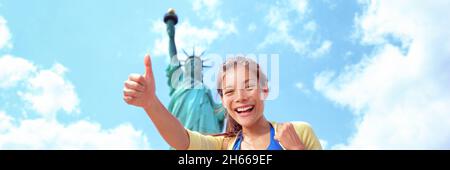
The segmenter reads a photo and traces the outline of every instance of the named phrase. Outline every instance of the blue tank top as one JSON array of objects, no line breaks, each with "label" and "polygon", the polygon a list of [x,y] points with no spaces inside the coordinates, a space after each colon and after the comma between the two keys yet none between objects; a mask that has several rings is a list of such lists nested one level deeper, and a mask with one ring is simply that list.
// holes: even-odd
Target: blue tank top
[{"label": "blue tank top", "polygon": [[[267,150],[283,150],[283,149],[279,143],[279,142],[274,139],[275,131],[272,125],[270,123],[270,143],[268,147],[267,146]],[[239,134],[233,147],[233,150],[240,150],[242,141],[243,140],[242,133],[243,132],[239,133]]]}]

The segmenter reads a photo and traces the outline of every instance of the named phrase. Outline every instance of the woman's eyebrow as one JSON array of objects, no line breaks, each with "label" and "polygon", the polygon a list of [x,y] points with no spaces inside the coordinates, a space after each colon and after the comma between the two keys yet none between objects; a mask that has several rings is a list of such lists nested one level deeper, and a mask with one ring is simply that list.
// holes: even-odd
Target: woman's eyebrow
[{"label": "woman's eyebrow", "polygon": [[245,80],[244,83],[247,84],[256,82],[256,80],[250,78],[250,79]]},{"label": "woman's eyebrow", "polygon": [[[251,84],[249,83],[257,82],[255,80],[250,78],[251,79],[246,79],[243,84]],[[232,85],[227,85],[222,89],[232,89],[235,87]]]},{"label": "woman's eyebrow", "polygon": [[232,85],[228,85],[227,87],[226,85],[224,89],[233,89],[233,86]]}]

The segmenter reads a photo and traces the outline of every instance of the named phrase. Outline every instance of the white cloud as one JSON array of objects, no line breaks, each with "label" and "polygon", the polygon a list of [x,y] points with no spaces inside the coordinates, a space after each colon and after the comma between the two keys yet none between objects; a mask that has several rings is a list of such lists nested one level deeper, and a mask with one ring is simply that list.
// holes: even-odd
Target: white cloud
[{"label": "white cloud", "polygon": [[329,40],[324,40],[319,48],[318,48],[311,53],[311,57],[314,58],[318,58],[327,54],[330,50],[332,46],[332,42]]},{"label": "white cloud", "polygon": [[61,110],[67,113],[75,112],[79,111],[78,105],[79,101],[73,86],[72,83],[64,78],[64,73],[68,70],[62,65],[57,63],[50,69],[40,69],[31,62],[25,59],[19,57],[15,57],[11,55],[5,55],[0,58],[0,67],[2,70],[0,73],[0,88],[7,89],[16,86],[18,82],[24,82],[26,89],[18,89],[17,93],[25,102],[29,103],[34,111],[42,116],[52,119],[57,112]]},{"label": "white cloud", "polygon": [[[200,18],[205,19],[211,22],[211,26],[201,27],[192,26],[188,18],[181,21],[176,25],[175,41],[177,46],[178,54],[182,54],[182,50],[185,49],[189,54],[192,48],[195,47],[196,54],[204,51],[217,40],[233,34],[237,34],[238,31],[233,20],[227,21],[223,20],[220,14],[220,6],[223,1],[215,0],[194,0],[192,3],[192,9]],[[166,24],[158,20],[152,23],[152,31],[160,35],[159,38],[154,41],[154,46],[152,52],[153,56],[167,56],[168,52],[168,44],[169,40],[166,29]],[[183,60],[186,56],[183,55],[178,55],[179,59]]]},{"label": "white cloud", "polygon": [[42,116],[53,119],[57,111],[62,110],[67,113],[79,112],[79,100],[76,94],[74,87],[71,82],[64,78],[64,73],[66,72],[67,68],[60,64],[55,64],[51,69],[47,70],[39,70],[36,75],[26,80],[28,85],[24,92],[20,91],[18,93],[26,102],[30,103],[32,108],[38,113]]},{"label": "white cloud", "polygon": [[[275,5],[271,6],[268,10],[268,14],[265,16],[265,20],[269,28],[271,29],[262,42],[258,46],[259,49],[264,48],[270,45],[276,44],[280,44],[289,46],[293,48],[295,53],[309,57],[315,58],[319,58],[323,54],[318,51],[312,50],[311,45],[315,45],[315,39],[320,39],[320,37],[316,38],[312,35],[317,29],[318,26],[314,20],[307,20],[309,17],[310,10],[308,7],[308,0],[291,0],[287,2],[285,1],[279,2]],[[326,40],[318,43],[324,45],[323,52],[327,52],[331,46],[330,40]],[[305,34],[300,38],[293,35],[291,31],[295,31],[299,34]],[[293,30],[299,26],[294,25],[299,23],[303,25],[303,29],[297,30]],[[295,17],[292,17],[292,13],[296,13]],[[317,50],[321,50],[320,48]]]},{"label": "white cloud", "polygon": [[[108,129],[104,128],[98,123],[85,120],[78,120],[68,124],[61,123],[55,118],[58,112],[70,113],[79,111],[79,101],[74,87],[71,82],[64,77],[67,68],[61,64],[54,64],[51,69],[41,69],[31,62],[23,58],[17,57],[10,55],[5,55],[0,57],[0,89],[5,93],[1,95],[1,99],[7,99],[6,103],[15,103],[7,109],[28,113],[37,113],[37,118],[29,119],[25,117],[12,117],[0,108],[0,149],[149,149],[148,141],[143,132],[135,129],[128,123],[121,124],[116,127]],[[6,22],[0,15],[0,50],[8,40],[4,35],[10,36],[6,26]],[[15,96],[8,96],[18,94],[24,101],[14,100]],[[24,102],[31,105],[30,109],[26,108]],[[12,91],[19,91],[16,93],[9,93],[10,89]],[[21,81],[25,86],[19,85]]]},{"label": "white cloud", "polygon": [[0,110],[0,133],[4,133],[3,132],[8,130],[9,129],[13,126],[12,123],[12,122],[14,119],[6,114],[5,112]]},{"label": "white cloud", "polygon": [[304,28],[305,30],[313,32],[317,30],[317,25],[315,21],[311,21],[307,22],[304,26]]},{"label": "white cloud", "polygon": [[[8,65],[17,67],[3,67],[1,78],[7,82],[3,90],[9,90],[17,87],[18,82],[24,82],[26,88],[22,89],[19,87],[18,95],[27,103],[31,104],[31,110],[25,110],[29,113],[36,113],[39,118],[29,119],[20,117],[16,118],[12,117],[5,112],[0,110],[0,148],[3,149],[148,149],[149,147],[146,136],[140,131],[135,129],[128,123],[121,124],[116,127],[109,129],[103,129],[99,123],[82,120],[75,121],[69,124],[64,124],[57,121],[56,116],[58,112],[64,113],[79,112],[79,101],[73,85],[63,75],[68,69],[60,64],[56,64],[50,69],[39,69],[31,62],[22,58],[7,55],[0,58],[0,66],[4,66]],[[20,101],[8,101],[17,103],[19,108],[25,105]]]},{"label": "white cloud", "polygon": [[288,13],[296,9],[289,5],[283,6],[277,5],[279,6],[270,6],[268,13],[265,18],[266,21],[269,27],[275,31],[270,31],[263,41],[258,46],[258,48],[264,48],[270,45],[278,43],[288,45],[294,48],[295,52],[303,54],[306,48],[308,42],[295,39],[289,32],[291,30],[292,24],[288,17]]},{"label": "white cloud", "polygon": [[3,149],[148,149],[149,147],[147,139],[141,131],[137,131],[129,124],[123,124],[111,129],[103,129],[100,124],[84,120],[80,120],[70,124],[65,125],[56,121],[50,121],[46,119],[26,119],[15,122],[14,119],[3,112],[0,112],[0,148]]},{"label": "white cloud", "polygon": [[301,82],[299,82],[294,85],[302,92],[306,94],[310,94],[310,90]]},{"label": "white cloud", "polygon": [[[450,98],[449,87],[450,81],[448,65],[450,61],[450,35],[448,18],[450,5],[449,1],[435,1],[431,2],[415,1],[409,1],[405,4],[401,1],[363,1],[367,8],[364,13],[354,20],[362,43],[376,45],[377,51],[365,57],[357,64],[348,66],[339,74],[333,71],[326,71],[317,75],[315,79],[315,89],[321,92],[324,96],[340,105],[349,107],[358,119],[355,133],[349,137],[346,143],[337,145],[332,148],[363,149],[441,149],[450,148]],[[402,45],[397,45],[390,40],[394,38],[400,41]]]},{"label": "white cloud", "polygon": [[247,28],[248,31],[251,32],[255,32],[257,28],[255,24],[254,23],[250,23]]},{"label": "white cloud", "polygon": [[306,13],[308,9],[307,6],[308,8],[308,0],[291,0],[289,1],[291,6],[301,15]]},{"label": "white cloud", "polygon": [[237,30],[234,24],[235,23],[230,22],[226,22],[221,19],[216,19],[213,24],[213,28],[219,31],[225,35],[232,34],[236,34],[237,32]]},{"label": "white cloud", "polygon": [[0,49],[7,48],[11,48],[12,46],[11,42],[10,44],[11,35],[7,26],[7,22],[1,15],[0,18]]},{"label": "white cloud", "polygon": [[323,139],[319,139],[321,145],[323,150],[329,149],[328,148],[328,141],[327,141]]},{"label": "white cloud", "polygon": [[217,0],[194,0],[192,3],[192,9],[198,16],[208,18],[215,18],[219,16],[217,15],[220,15],[218,8],[221,4],[221,1]]},{"label": "white cloud", "polygon": [[20,81],[30,76],[30,74],[36,70],[36,68],[32,63],[27,60],[9,55],[5,55],[0,57],[0,88],[6,88],[14,86]]},{"label": "white cloud", "polygon": [[192,7],[194,11],[199,11],[204,9],[205,7],[208,10],[215,10],[219,4],[221,2],[218,0],[194,0],[192,4],[193,4],[193,7]]},{"label": "white cloud", "polygon": [[337,6],[338,1],[330,0],[322,0],[323,3],[326,4],[329,9],[334,10]]}]

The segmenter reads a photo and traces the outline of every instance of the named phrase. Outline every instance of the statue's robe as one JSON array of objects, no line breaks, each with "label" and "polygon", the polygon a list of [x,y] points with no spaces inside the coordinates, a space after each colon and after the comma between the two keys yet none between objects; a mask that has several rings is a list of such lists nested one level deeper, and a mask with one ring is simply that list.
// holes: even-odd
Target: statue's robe
[{"label": "statue's robe", "polygon": [[[205,134],[213,134],[222,132],[224,119],[224,110],[221,104],[216,104],[213,99],[211,92],[204,84],[198,81],[194,81],[194,85],[189,79],[183,79],[182,68],[178,62],[174,62],[178,64],[169,64],[169,65],[166,71],[168,79],[168,83],[170,88],[170,102],[168,108],[173,115],[178,118],[185,128]],[[171,82],[174,80],[180,82],[178,83]]]}]

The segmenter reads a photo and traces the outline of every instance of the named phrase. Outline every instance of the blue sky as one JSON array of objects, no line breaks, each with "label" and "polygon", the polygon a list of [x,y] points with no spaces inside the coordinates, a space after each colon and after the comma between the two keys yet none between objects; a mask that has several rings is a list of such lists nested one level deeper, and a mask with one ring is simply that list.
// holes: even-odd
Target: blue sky
[{"label": "blue sky", "polygon": [[406,4],[397,1],[390,3],[379,1],[332,1],[328,0],[252,1],[195,0],[189,1],[156,1],[135,0],[131,1],[105,0],[28,1],[0,0],[0,66],[4,67],[0,77],[0,123],[0,148],[104,148],[167,149],[168,145],[164,142],[143,110],[127,105],[122,99],[123,82],[130,73],[144,73],[143,57],[148,51],[152,56],[153,68],[156,79],[157,94],[165,105],[169,100],[164,70],[167,65],[167,38],[162,18],[168,8],[175,8],[180,20],[177,26],[177,50],[186,49],[190,51],[194,45],[198,52],[204,50],[211,54],[278,54],[280,63],[279,78],[279,96],[274,100],[267,101],[265,115],[270,120],[281,122],[292,121],[305,121],[310,123],[326,149],[369,149],[392,148],[420,149],[449,148],[450,144],[450,101],[448,87],[449,79],[447,66],[450,60],[449,39],[450,32],[446,30],[449,2],[435,1],[425,4],[419,1]]}]

